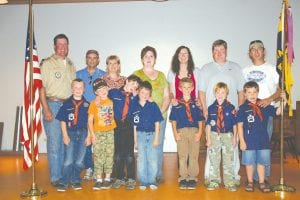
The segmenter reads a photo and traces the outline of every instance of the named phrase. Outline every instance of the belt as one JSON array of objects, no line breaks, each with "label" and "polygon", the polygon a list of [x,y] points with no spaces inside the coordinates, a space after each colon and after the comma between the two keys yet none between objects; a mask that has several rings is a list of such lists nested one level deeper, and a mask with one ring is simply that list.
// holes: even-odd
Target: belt
[{"label": "belt", "polygon": [[47,100],[52,101],[59,102],[63,102],[67,99],[63,99],[55,97],[47,97]]}]

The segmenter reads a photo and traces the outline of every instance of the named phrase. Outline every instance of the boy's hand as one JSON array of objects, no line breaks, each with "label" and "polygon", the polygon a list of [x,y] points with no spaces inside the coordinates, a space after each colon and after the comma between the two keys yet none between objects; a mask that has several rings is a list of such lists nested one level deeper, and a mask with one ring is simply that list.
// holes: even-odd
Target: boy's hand
[{"label": "boy's hand", "polygon": [[175,133],[175,139],[176,141],[180,141],[181,139],[181,134],[179,133]]},{"label": "boy's hand", "polygon": [[202,109],[202,110],[204,118],[205,118],[206,121],[208,117],[208,110],[205,108]]},{"label": "boy's hand", "polygon": [[85,140],[85,145],[87,146],[91,145],[91,139],[88,135]]},{"label": "boy's hand", "polygon": [[95,134],[91,134],[90,139],[92,144],[96,144],[96,139]]},{"label": "boy's hand", "polygon": [[202,107],[200,99],[197,98],[195,101],[196,105],[201,109],[202,109]]},{"label": "boy's hand", "polygon": [[212,143],[211,144],[211,139],[209,138],[207,138],[206,145],[208,147],[210,147]]},{"label": "boy's hand", "polygon": [[63,137],[63,141],[65,145],[69,145],[70,141],[70,139],[68,135],[64,136]]},{"label": "boy's hand", "polygon": [[201,137],[201,133],[196,133],[194,138],[195,140],[195,142],[199,142]]},{"label": "boy's hand", "polygon": [[240,148],[243,152],[244,151],[247,149],[247,146],[245,142],[244,141],[240,141]]},{"label": "boy's hand", "polygon": [[232,137],[232,146],[235,147],[236,147],[237,143],[237,139],[234,137]]},{"label": "boy's hand", "polygon": [[158,138],[155,138],[153,142],[153,147],[157,147],[159,145],[159,141]]},{"label": "boy's hand", "polygon": [[171,101],[172,106],[177,106],[178,104],[178,100],[176,98],[172,98]]}]

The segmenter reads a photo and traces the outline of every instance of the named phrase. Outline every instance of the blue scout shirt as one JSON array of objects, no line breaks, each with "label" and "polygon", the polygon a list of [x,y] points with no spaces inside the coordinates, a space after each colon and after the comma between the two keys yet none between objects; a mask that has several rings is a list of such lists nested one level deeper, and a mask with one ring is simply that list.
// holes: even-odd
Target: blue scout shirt
[{"label": "blue scout shirt", "polygon": [[276,109],[272,106],[270,105],[264,108],[263,107],[259,107],[263,117],[263,120],[261,121],[258,115],[254,115],[252,107],[248,105],[249,101],[247,99],[246,102],[239,107],[239,109],[237,117],[237,122],[242,122],[243,124],[244,138],[247,146],[247,150],[256,150],[269,149],[270,147],[270,143],[267,131],[267,125],[269,116],[275,116],[276,112]]},{"label": "blue scout shirt", "polygon": [[[119,88],[121,89],[113,89],[109,90],[108,97],[113,101],[113,105],[114,115],[115,120],[122,120],[122,114],[125,101],[126,95],[122,92],[126,92],[124,91],[124,87]],[[127,118],[130,118],[130,114],[132,109],[133,102],[138,100],[136,99],[138,99],[136,95],[135,97],[131,94],[130,96],[128,113]]]},{"label": "blue scout shirt", "polygon": [[93,90],[93,86],[92,85],[95,79],[100,78],[106,73],[106,72],[98,68],[97,67],[95,71],[91,76],[87,70],[87,68],[85,68],[76,72],[76,78],[78,78],[82,79],[85,84],[85,89],[84,96],[87,101],[90,102],[95,99],[95,95]]},{"label": "blue scout shirt", "polygon": [[[64,102],[56,116],[56,118],[57,120],[66,122],[67,128],[67,130],[75,130],[84,128],[87,129],[88,111],[89,103],[85,100],[84,96],[82,99],[83,101],[82,103],[79,107],[78,110],[77,123],[75,126],[74,123],[75,115],[74,117],[75,110],[75,106],[72,101],[73,100],[74,100],[72,95],[71,97]],[[76,103],[78,103],[82,100],[75,100]]]},{"label": "blue scout shirt", "polygon": [[[234,105],[232,105],[229,101],[225,100],[221,105],[223,110],[224,121],[225,129],[221,130],[220,133],[225,133],[232,132],[233,130],[233,126],[236,125],[236,113]],[[206,125],[210,125],[211,127],[211,131],[217,132],[217,128],[216,123],[217,123],[218,107],[218,103],[215,99],[215,102],[211,105],[208,108],[208,117],[206,123]]]},{"label": "blue scout shirt", "polygon": [[193,121],[191,124],[188,118],[186,111],[186,107],[183,103],[179,103],[178,105],[172,107],[170,115],[169,120],[174,121],[176,121],[177,125],[177,129],[188,127],[194,127],[199,128],[198,126],[198,122],[201,121],[205,120],[204,119],[203,115],[201,114],[202,112],[198,106],[196,105],[194,100],[191,101],[193,102],[189,104]]},{"label": "blue scout shirt", "polygon": [[155,102],[151,102],[147,101],[144,106],[141,106],[138,101],[136,101],[133,106],[131,113],[134,126],[135,126],[137,127],[137,131],[152,132],[156,131],[155,130],[155,123],[158,122],[162,121],[163,119],[161,112],[159,108]]}]

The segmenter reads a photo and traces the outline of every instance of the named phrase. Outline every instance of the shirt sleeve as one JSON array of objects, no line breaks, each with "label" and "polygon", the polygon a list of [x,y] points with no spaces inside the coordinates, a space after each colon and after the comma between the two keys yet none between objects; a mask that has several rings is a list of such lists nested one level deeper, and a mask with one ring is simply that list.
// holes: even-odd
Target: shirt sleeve
[{"label": "shirt sleeve", "polygon": [[161,112],[159,108],[156,103],[153,102],[154,107],[153,105],[154,118],[154,122],[159,122],[163,120],[163,117]]},{"label": "shirt sleeve", "polygon": [[67,112],[66,111],[66,107],[64,103],[60,108],[56,116],[56,119],[60,121],[65,121],[66,123],[67,119],[67,115],[66,117]]},{"label": "shirt sleeve", "polygon": [[170,121],[176,121],[176,111],[175,106],[172,106],[169,118]]}]

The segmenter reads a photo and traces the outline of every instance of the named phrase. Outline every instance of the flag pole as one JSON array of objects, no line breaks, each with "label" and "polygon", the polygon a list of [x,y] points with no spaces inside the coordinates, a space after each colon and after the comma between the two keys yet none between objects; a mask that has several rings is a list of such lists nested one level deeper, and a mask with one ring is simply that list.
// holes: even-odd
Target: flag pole
[{"label": "flag pole", "polygon": [[33,103],[33,53],[33,23],[32,4],[32,0],[29,0],[29,33],[30,37],[29,41],[30,57],[30,85],[30,124],[31,146],[31,151],[32,171],[32,182],[31,187],[29,190],[25,191],[20,194],[21,198],[25,198],[36,199],[47,194],[47,191],[41,190],[38,187],[35,181],[35,159],[34,146],[35,140],[34,136],[33,123],[33,107],[32,109]]},{"label": "flag pole", "polygon": [[[284,135],[283,131],[284,123],[284,100],[285,99],[281,98],[281,113],[280,134],[280,177],[279,184],[275,185],[272,186],[272,191],[276,192],[274,194],[279,193],[280,197],[284,197],[285,192],[294,192],[297,190],[292,186],[288,186],[290,185],[285,184],[284,177],[284,165],[283,161],[284,141]],[[287,58],[286,54],[287,48],[287,39],[285,27],[286,9],[286,5],[288,4],[287,0],[283,0],[282,4],[281,21],[281,27],[283,27],[281,36],[282,46],[281,46],[283,57],[282,66],[281,71],[282,69],[281,84],[281,88],[284,92],[285,90],[284,86],[285,87],[284,83],[286,78],[285,76],[285,72],[287,65]]]}]

